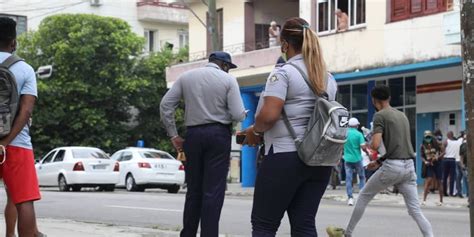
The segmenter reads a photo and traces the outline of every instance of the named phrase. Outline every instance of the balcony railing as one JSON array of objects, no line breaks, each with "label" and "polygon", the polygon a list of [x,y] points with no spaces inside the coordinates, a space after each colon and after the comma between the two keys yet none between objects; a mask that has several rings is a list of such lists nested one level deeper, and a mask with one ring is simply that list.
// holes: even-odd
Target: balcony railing
[{"label": "balcony railing", "polygon": [[[227,52],[233,56],[236,55],[262,49],[270,48],[269,46],[269,42],[267,41],[260,41],[262,42],[246,43],[242,43],[225,46],[224,47],[222,51],[223,51]],[[193,52],[189,53],[189,61],[196,61],[206,59],[211,52],[209,51],[196,51],[198,52]]]},{"label": "balcony railing", "polygon": [[166,3],[156,0],[141,0],[137,2],[137,12],[139,21],[158,22],[168,23],[183,24],[188,24],[189,19],[188,12],[185,6],[177,3]]}]

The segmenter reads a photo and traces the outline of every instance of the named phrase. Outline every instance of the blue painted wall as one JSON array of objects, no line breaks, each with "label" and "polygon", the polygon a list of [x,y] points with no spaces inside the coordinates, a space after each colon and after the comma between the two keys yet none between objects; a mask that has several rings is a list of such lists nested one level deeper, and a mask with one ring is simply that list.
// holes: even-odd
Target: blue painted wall
[{"label": "blue painted wall", "polygon": [[[242,172],[242,187],[255,187],[256,171],[256,163],[257,147],[250,147],[245,144],[242,148],[242,155],[241,160],[242,168],[241,166]],[[242,123],[242,130],[243,130],[254,124],[255,113],[258,101],[258,97],[255,96],[255,93],[250,91],[251,92],[242,92],[241,95],[243,100],[244,106],[249,111],[246,119]]]}]

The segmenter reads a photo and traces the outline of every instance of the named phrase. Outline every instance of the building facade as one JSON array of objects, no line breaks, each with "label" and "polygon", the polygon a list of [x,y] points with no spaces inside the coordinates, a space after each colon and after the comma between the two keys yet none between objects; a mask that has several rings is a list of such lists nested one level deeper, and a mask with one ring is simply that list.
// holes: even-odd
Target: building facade
[{"label": "building facade", "polygon": [[123,19],[129,23],[133,32],[145,38],[144,52],[155,52],[159,51],[165,47],[172,47],[176,51],[188,45],[188,12],[185,7],[179,4],[171,4],[156,0],[78,0],[74,1],[66,0],[50,0],[46,1],[30,0],[15,0],[13,1],[5,1],[0,4],[0,15],[6,15],[16,19],[19,24],[19,32],[37,29],[41,22],[44,18],[55,14],[70,13],[75,13],[92,14]]},{"label": "building facade", "polygon": [[[392,105],[406,114],[410,122],[412,143],[418,154],[424,130],[440,129],[445,134],[449,131],[454,131],[457,135],[463,128],[463,115],[462,82],[459,10],[459,3],[455,0],[283,0],[217,0],[218,30],[222,49],[231,53],[235,62],[240,67],[230,72],[238,79],[246,109],[254,111],[260,94],[267,78],[281,52],[279,47],[268,47],[268,28],[271,21],[275,21],[281,25],[287,17],[298,16],[307,20],[320,37],[323,51],[329,71],[334,74],[339,86],[337,99],[348,108],[352,116],[356,117],[368,128],[375,112],[370,99],[370,91],[376,84],[385,84],[390,86],[392,94]],[[190,34],[190,58],[196,60],[185,64],[175,65],[167,69],[167,79],[169,87],[182,72],[203,65],[209,52],[208,34],[202,23],[206,21],[207,7],[200,1],[185,1],[194,14],[190,18],[189,30]],[[242,186],[253,186],[255,179],[255,148],[243,146],[242,151]],[[348,15],[348,29],[343,32],[338,31],[335,12],[338,8]],[[253,113],[242,124],[243,129],[253,123]],[[418,172],[420,167],[418,158],[417,166]]]}]

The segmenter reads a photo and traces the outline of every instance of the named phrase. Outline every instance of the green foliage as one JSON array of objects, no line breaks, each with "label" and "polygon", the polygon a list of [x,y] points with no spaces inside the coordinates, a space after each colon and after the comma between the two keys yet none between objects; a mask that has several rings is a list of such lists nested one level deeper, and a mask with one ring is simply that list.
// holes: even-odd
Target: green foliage
[{"label": "green foliage", "polygon": [[[52,16],[43,20],[37,32],[31,32],[20,36],[18,54],[34,67],[51,64],[54,68],[52,77],[45,79],[38,79],[39,98],[33,116],[32,137],[37,155],[42,155],[49,150],[58,146],[81,145],[99,147],[111,153],[126,146],[134,145],[137,138],[143,138],[148,146],[170,146],[163,139],[166,135],[160,126],[158,109],[161,97],[166,91],[164,68],[174,60],[183,58],[181,53],[176,57],[170,52],[153,55],[148,58],[140,58],[145,40],[132,32],[129,25],[124,21],[119,19],[82,14],[65,14]],[[132,113],[134,106],[138,109],[137,127],[133,128]]]},{"label": "green foliage", "polygon": [[[139,60],[135,69],[135,75],[142,80],[144,80],[145,86],[140,88],[133,97],[132,104],[139,112],[136,118],[138,125],[134,127],[132,140],[144,139],[146,147],[153,147],[173,153],[174,149],[159,119],[159,103],[167,90],[166,85],[165,70],[166,66],[178,62],[187,61],[187,48],[180,51],[177,55],[173,55],[171,51],[166,51],[152,54]],[[184,110],[182,105],[176,110],[176,122],[181,135],[184,130]]]}]

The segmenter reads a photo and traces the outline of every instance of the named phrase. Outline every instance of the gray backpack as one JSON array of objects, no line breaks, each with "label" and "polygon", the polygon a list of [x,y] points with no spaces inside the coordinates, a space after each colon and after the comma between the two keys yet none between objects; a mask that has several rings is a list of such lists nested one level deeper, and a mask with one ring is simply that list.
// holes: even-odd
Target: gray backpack
[{"label": "gray backpack", "polygon": [[349,116],[348,110],[336,101],[329,101],[326,93],[325,97],[317,96],[315,91],[310,84],[305,73],[296,65],[288,63],[298,70],[311,90],[313,91],[316,96],[314,110],[309,120],[307,128],[302,139],[297,138],[296,133],[292,126],[284,109],[282,113],[284,121],[289,131],[295,142],[299,158],[308,166],[334,166],[338,163],[342,156],[343,149],[347,138],[347,131]]},{"label": "gray backpack", "polygon": [[0,138],[4,137],[10,133],[12,128],[13,122],[17,113],[19,105],[19,94],[17,88],[17,83],[14,74],[10,71],[10,67],[14,64],[20,61],[24,60],[16,56],[12,55],[3,62],[0,66]]}]

